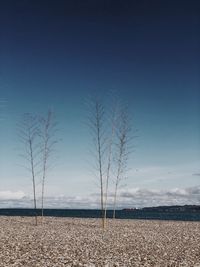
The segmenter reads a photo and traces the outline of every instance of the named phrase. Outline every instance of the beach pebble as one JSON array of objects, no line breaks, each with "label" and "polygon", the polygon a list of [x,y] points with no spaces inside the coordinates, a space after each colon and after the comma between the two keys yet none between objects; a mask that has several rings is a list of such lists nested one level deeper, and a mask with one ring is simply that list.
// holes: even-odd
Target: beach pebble
[{"label": "beach pebble", "polygon": [[28,217],[12,217],[0,216],[0,267],[18,267],[22,266],[27,267],[138,267],[179,267],[183,266],[187,267],[200,266],[200,222],[151,221],[149,220],[113,220],[109,219],[107,222],[107,228],[103,233],[101,226],[101,219],[60,218],[46,217],[42,220],[38,217],[39,225],[34,227],[34,218]]}]

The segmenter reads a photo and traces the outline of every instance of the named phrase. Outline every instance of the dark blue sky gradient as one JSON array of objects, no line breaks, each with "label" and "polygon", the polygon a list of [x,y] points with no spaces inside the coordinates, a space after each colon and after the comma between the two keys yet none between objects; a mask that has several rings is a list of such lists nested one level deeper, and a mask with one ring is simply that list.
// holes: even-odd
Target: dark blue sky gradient
[{"label": "dark blue sky gradient", "polygon": [[[135,154],[131,162],[133,168],[148,166],[165,166],[188,164],[194,167],[194,172],[198,171],[200,136],[200,91],[200,1],[170,1],[150,0],[131,1],[127,0],[87,1],[76,0],[66,1],[28,1],[20,0],[16,1],[2,0],[0,6],[0,97],[6,100],[7,104],[4,110],[1,135],[5,138],[1,140],[1,146],[10,148],[7,152],[7,157],[2,157],[2,166],[17,162],[17,155],[12,154],[12,149],[18,144],[15,135],[16,123],[24,112],[44,112],[50,107],[54,108],[60,125],[63,142],[61,149],[61,157],[67,164],[67,168],[71,170],[78,164],[84,169],[83,161],[86,145],[90,137],[83,125],[85,120],[84,101],[91,94],[98,93],[103,96],[112,90],[129,105],[135,128],[139,128],[140,136]],[[12,172],[6,174],[4,169],[3,175],[12,181]],[[2,187],[9,188],[10,184],[3,183]],[[80,131],[83,135],[80,141]]]}]

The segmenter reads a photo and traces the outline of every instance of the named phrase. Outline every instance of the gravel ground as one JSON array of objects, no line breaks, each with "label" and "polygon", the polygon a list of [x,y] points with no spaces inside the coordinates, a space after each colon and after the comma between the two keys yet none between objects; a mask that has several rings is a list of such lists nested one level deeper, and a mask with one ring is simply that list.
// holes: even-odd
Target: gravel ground
[{"label": "gravel ground", "polygon": [[122,267],[147,266],[160,267],[175,266],[200,267],[200,222],[151,221],[137,220],[108,220],[107,230],[102,238],[101,219],[56,218],[46,217],[42,225],[39,217],[39,226],[34,226],[34,218],[12,217],[0,217],[0,267],[14,266],[37,267],[69,267],[73,266],[98,267],[111,267],[118,266]]}]

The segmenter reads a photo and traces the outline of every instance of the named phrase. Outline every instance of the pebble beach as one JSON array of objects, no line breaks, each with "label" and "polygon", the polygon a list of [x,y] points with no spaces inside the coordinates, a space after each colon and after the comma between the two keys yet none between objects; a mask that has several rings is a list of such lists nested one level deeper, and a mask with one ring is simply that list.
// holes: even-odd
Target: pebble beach
[{"label": "pebble beach", "polygon": [[38,226],[34,226],[34,218],[28,217],[10,217],[2,216],[0,219],[0,267],[22,266],[27,267],[77,267],[81,266],[88,267],[129,267],[140,266],[165,267],[174,266],[200,267],[200,222],[186,222],[164,221],[142,220],[107,220],[107,225],[106,230],[102,233],[101,223],[100,219],[59,218],[48,217],[44,217],[43,222],[41,217],[38,218]]}]

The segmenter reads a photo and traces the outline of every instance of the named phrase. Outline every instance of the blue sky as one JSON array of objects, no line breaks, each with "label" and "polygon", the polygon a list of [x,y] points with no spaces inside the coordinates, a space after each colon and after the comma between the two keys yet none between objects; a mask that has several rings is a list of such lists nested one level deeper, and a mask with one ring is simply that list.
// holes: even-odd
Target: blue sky
[{"label": "blue sky", "polygon": [[[28,174],[21,166],[19,155],[20,144],[18,138],[16,125],[23,113],[30,112],[42,114],[50,108],[54,109],[59,125],[59,136],[62,140],[57,148],[56,167],[48,174],[48,197],[86,197],[97,192],[90,166],[91,155],[88,153],[91,137],[85,122],[87,118],[85,103],[90,95],[98,94],[106,100],[113,89],[121,100],[127,103],[134,128],[139,130],[139,137],[135,142],[136,148],[129,161],[130,169],[127,188],[134,190],[184,190],[191,192],[188,188],[199,187],[200,133],[199,51],[200,38],[199,29],[199,5],[198,1],[141,1],[62,1],[38,1],[24,1],[1,1],[0,6],[1,25],[0,30],[0,104],[1,118],[0,145],[1,149],[0,160],[0,193],[9,200],[11,195],[31,196],[31,182]],[[166,193],[168,198],[163,201],[168,203],[169,197]],[[134,198],[130,202],[134,205]]]}]

